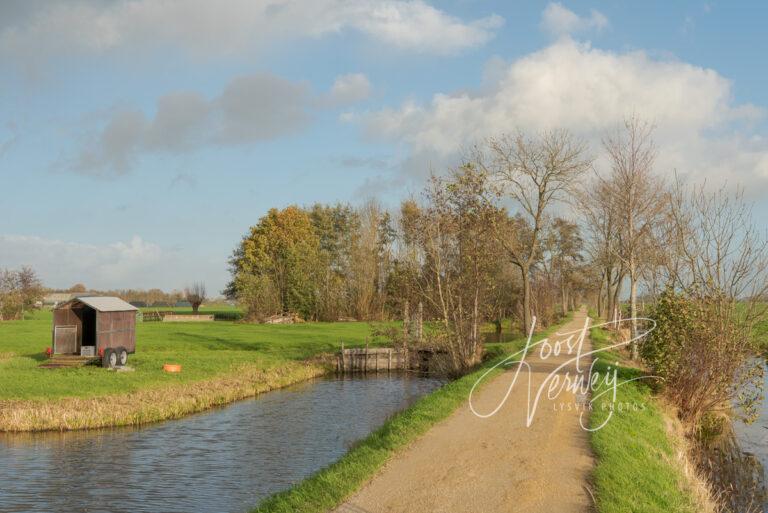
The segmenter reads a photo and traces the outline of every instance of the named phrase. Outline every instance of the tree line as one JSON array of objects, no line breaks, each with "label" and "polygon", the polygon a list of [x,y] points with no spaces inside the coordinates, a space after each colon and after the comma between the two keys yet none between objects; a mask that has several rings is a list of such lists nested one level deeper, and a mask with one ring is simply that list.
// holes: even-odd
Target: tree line
[{"label": "tree line", "polygon": [[[373,199],[358,207],[347,204],[296,206],[270,210],[243,238],[230,258],[231,281],[224,292],[241,304],[252,321],[289,313],[320,321],[405,319],[418,308],[431,323],[429,343],[449,348],[458,370],[475,365],[482,354],[481,324],[509,319],[516,331],[527,333],[536,318],[537,327],[547,326],[581,303],[589,303],[606,319],[639,318],[642,305],[656,306],[663,294],[674,294],[701,305],[718,298],[719,312],[742,312],[729,318],[745,334],[762,315],[760,306],[765,294],[765,239],[754,229],[744,196],[684,182],[671,172],[666,177],[654,168],[657,152],[650,123],[631,116],[620,126],[605,135],[598,151],[565,130],[552,130],[533,135],[519,133],[491,138],[469,150],[461,166],[430,178],[420,194],[402,201],[398,209],[387,210]],[[734,369],[755,341],[751,335],[743,338],[745,350],[733,352],[732,341],[726,342]],[[632,343],[630,357],[641,359],[639,344]],[[629,323],[632,339],[640,332],[638,321]],[[595,158],[599,153],[607,164],[596,170]],[[737,376],[731,375],[724,381],[732,385]]]}]

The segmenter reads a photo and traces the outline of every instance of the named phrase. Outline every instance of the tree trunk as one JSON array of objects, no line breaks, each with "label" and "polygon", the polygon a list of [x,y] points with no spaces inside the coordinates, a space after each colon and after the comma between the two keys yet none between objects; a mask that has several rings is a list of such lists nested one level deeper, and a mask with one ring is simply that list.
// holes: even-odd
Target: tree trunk
[{"label": "tree trunk", "polygon": [[566,288],[563,286],[561,289],[562,312],[563,316],[567,313],[568,309],[568,294]]},{"label": "tree trunk", "polygon": [[618,320],[620,316],[616,313],[621,307],[620,300],[620,296],[622,288],[623,276],[618,276],[616,284],[613,292],[612,305],[611,315],[613,316],[612,319],[614,322]]},{"label": "tree trunk", "polygon": [[[635,339],[637,334],[637,281],[636,270],[633,260],[630,264],[630,307],[631,329],[630,333],[631,339]],[[631,343],[631,356],[634,361],[638,358],[638,345],[636,339]]]},{"label": "tree trunk", "polygon": [[597,291],[596,305],[597,309],[597,313],[598,317],[602,317],[603,315],[603,300],[602,302],[603,294],[603,289],[602,284],[601,282],[600,286]]},{"label": "tree trunk", "polygon": [[410,336],[410,315],[409,302],[407,299],[404,304],[403,319],[403,339],[406,344]]},{"label": "tree trunk", "polygon": [[529,273],[527,267],[521,267],[524,293],[523,298],[523,333],[527,335],[527,334],[531,328],[531,287]]},{"label": "tree trunk", "polygon": [[606,295],[605,302],[605,307],[604,311],[606,320],[611,322],[612,318],[614,309],[614,300],[611,282],[612,282],[612,269],[609,265],[605,270]]}]

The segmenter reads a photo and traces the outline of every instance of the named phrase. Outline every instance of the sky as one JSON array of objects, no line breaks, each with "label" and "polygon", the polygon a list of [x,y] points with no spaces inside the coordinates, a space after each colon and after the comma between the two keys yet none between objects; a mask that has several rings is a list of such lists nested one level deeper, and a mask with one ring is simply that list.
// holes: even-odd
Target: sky
[{"label": "sky", "polygon": [[223,289],[228,279],[227,259],[246,231],[270,208],[325,202],[360,203],[374,197],[390,208],[419,191],[430,172],[441,173],[460,163],[462,150],[487,138],[520,130],[531,133],[564,127],[587,142],[598,169],[604,165],[599,140],[631,114],[656,124],[657,174],[713,185],[742,186],[762,227],[768,208],[768,72],[764,54],[768,44],[768,4],[761,2],[519,2],[367,0],[222,0],[44,1],[4,0],[0,12],[0,269],[32,264],[48,287],[63,288],[81,282],[94,289],[129,288],[177,289],[201,280],[213,294]]}]

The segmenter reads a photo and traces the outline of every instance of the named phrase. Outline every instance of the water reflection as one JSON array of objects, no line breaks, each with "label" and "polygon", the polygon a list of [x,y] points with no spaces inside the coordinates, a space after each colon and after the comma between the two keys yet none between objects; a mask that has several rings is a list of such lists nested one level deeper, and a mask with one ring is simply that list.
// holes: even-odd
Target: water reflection
[{"label": "water reflection", "polygon": [[0,435],[0,511],[5,512],[214,512],[219,513],[247,511],[265,497],[288,487],[339,458],[357,441],[363,438],[393,414],[440,385],[440,380],[420,377],[382,374],[359,378],[337,378],[317,380],[273,392],[220,409],[144,428],[81,432]]},{"label": "water reflection", "polygon": [[751,513],[757,511],[768,511],[768,496],[765,489],[766,478],[765,471],[768,467],[768,372],[763,386],[764,398],[759,411],[759,418],[749,425],[739,421],[734,421],[734,430],[740,454],[731,457],[734,461],[733,467],[739,469],[738,476],[731,479],[734,488],[741,492],[740,504],[731,504],[735,511]]}]

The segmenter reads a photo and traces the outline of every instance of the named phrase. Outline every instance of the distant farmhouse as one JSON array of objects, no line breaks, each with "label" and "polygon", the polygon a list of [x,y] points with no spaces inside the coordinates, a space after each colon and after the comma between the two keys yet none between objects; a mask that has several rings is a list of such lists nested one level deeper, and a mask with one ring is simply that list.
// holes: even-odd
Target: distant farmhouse
[{"label": "distant farmhouse", "polygon": [[78,297],[87,297],[97,295],[96,293],[90,292],[79,292],[75,293],[69,292],[54,292],[48,294],[43,297],[42,305],[45,307],[54,308],[59,305]]}]

